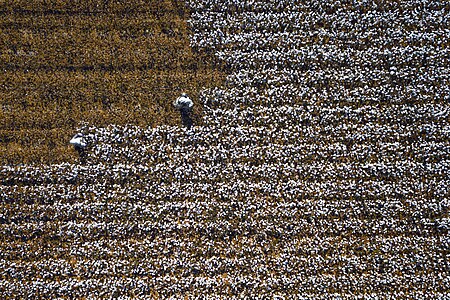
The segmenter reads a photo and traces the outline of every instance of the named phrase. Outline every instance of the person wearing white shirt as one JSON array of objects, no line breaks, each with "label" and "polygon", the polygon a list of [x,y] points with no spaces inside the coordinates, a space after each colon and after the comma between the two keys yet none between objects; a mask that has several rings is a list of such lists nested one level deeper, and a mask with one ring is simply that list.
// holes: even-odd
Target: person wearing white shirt
[{"label": "person wearing white shirt", "polygon": [[193,105],[193,101],[190,99],[186,93],[182,93],[182,95],[175,100],[173,104],[174,104],[175,108],[179,110],[181,115],[182,123],[185,126],[189,129],[191,128],[193,124],[193,119],[192,121],[191,114]]}]

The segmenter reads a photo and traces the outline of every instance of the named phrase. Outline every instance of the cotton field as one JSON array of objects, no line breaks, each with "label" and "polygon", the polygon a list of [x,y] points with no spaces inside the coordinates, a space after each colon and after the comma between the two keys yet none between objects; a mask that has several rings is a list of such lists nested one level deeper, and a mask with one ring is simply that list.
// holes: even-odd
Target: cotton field
[{"label": "cotton field", "polygon": [[229,71],[224,87],[204,89],[194,103],[203,109],[203,122],[188,129],[182,126],[147,127],[110,125],[105,127],[82,124],[77,130],[85,136],[88,145],[86,160],[77,164],[65,163],[49,165],[1,166],[0,207],[0,298],[77,298],[237,299],[450,299],[450,61],[450,6],[446,1],[416,0],[390,1],[283,1],[189,0],[192,48],[210,53],[223,61]]}]

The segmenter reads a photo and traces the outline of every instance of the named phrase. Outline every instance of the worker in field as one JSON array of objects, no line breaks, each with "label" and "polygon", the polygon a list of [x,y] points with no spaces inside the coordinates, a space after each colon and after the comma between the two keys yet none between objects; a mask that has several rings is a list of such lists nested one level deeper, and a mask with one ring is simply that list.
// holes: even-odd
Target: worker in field
[{"label": "worker in field", "polygon": [[189,129],[192,127],[193,123],[191,116],[193,104],[193,102],[188,96],[186,93],[182,93],[182,95],[175,100],[174,103],[175,108],[179,110],[181,115],[182,124],[188,128]]},{"label": "worker in field", "polygon": [[68,142],[73,145],[75,149],[78,153],[80,158],[80,162],[83,164],[85,163],[87,155],[86,150],[87,146],[87,142],[85,137],[82,133],[78,133]]}]

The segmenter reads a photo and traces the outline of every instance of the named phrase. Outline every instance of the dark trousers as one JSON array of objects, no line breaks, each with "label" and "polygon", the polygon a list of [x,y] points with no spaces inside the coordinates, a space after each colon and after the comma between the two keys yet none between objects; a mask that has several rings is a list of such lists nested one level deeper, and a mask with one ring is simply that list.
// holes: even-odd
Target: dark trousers
[{"label": "dark trousers", "polygon": [[191,117],[191,110],[187,109],[180,109],[181,118],[183,126],[187,127],[189,130],[193,125],[193,121]]}]

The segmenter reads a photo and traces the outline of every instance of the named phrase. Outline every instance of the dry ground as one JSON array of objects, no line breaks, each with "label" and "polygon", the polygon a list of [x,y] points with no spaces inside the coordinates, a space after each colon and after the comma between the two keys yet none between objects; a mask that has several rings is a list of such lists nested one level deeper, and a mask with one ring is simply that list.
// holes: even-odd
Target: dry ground
[{"label": "dry ground", "polygon": [[[156,126],[163,124],[173,125],[180,121],[171,106],[172,100],[182,91],[186,91],[195,98],[201,88],[219,84],[225,78],[216,64],[207,55],[193,51],[189,45],[189,29],[185,20],[189,15],[183,1],[132,1],[112,3],[101,1],[48,1],[1,1],[0,9],[0,164],[38,163],[55,163],[65,161],[74,161],[76,154],[67,143],[81,121],[101,126],[112,123]],[[197,117],[202,113],[196,110]]]}]

